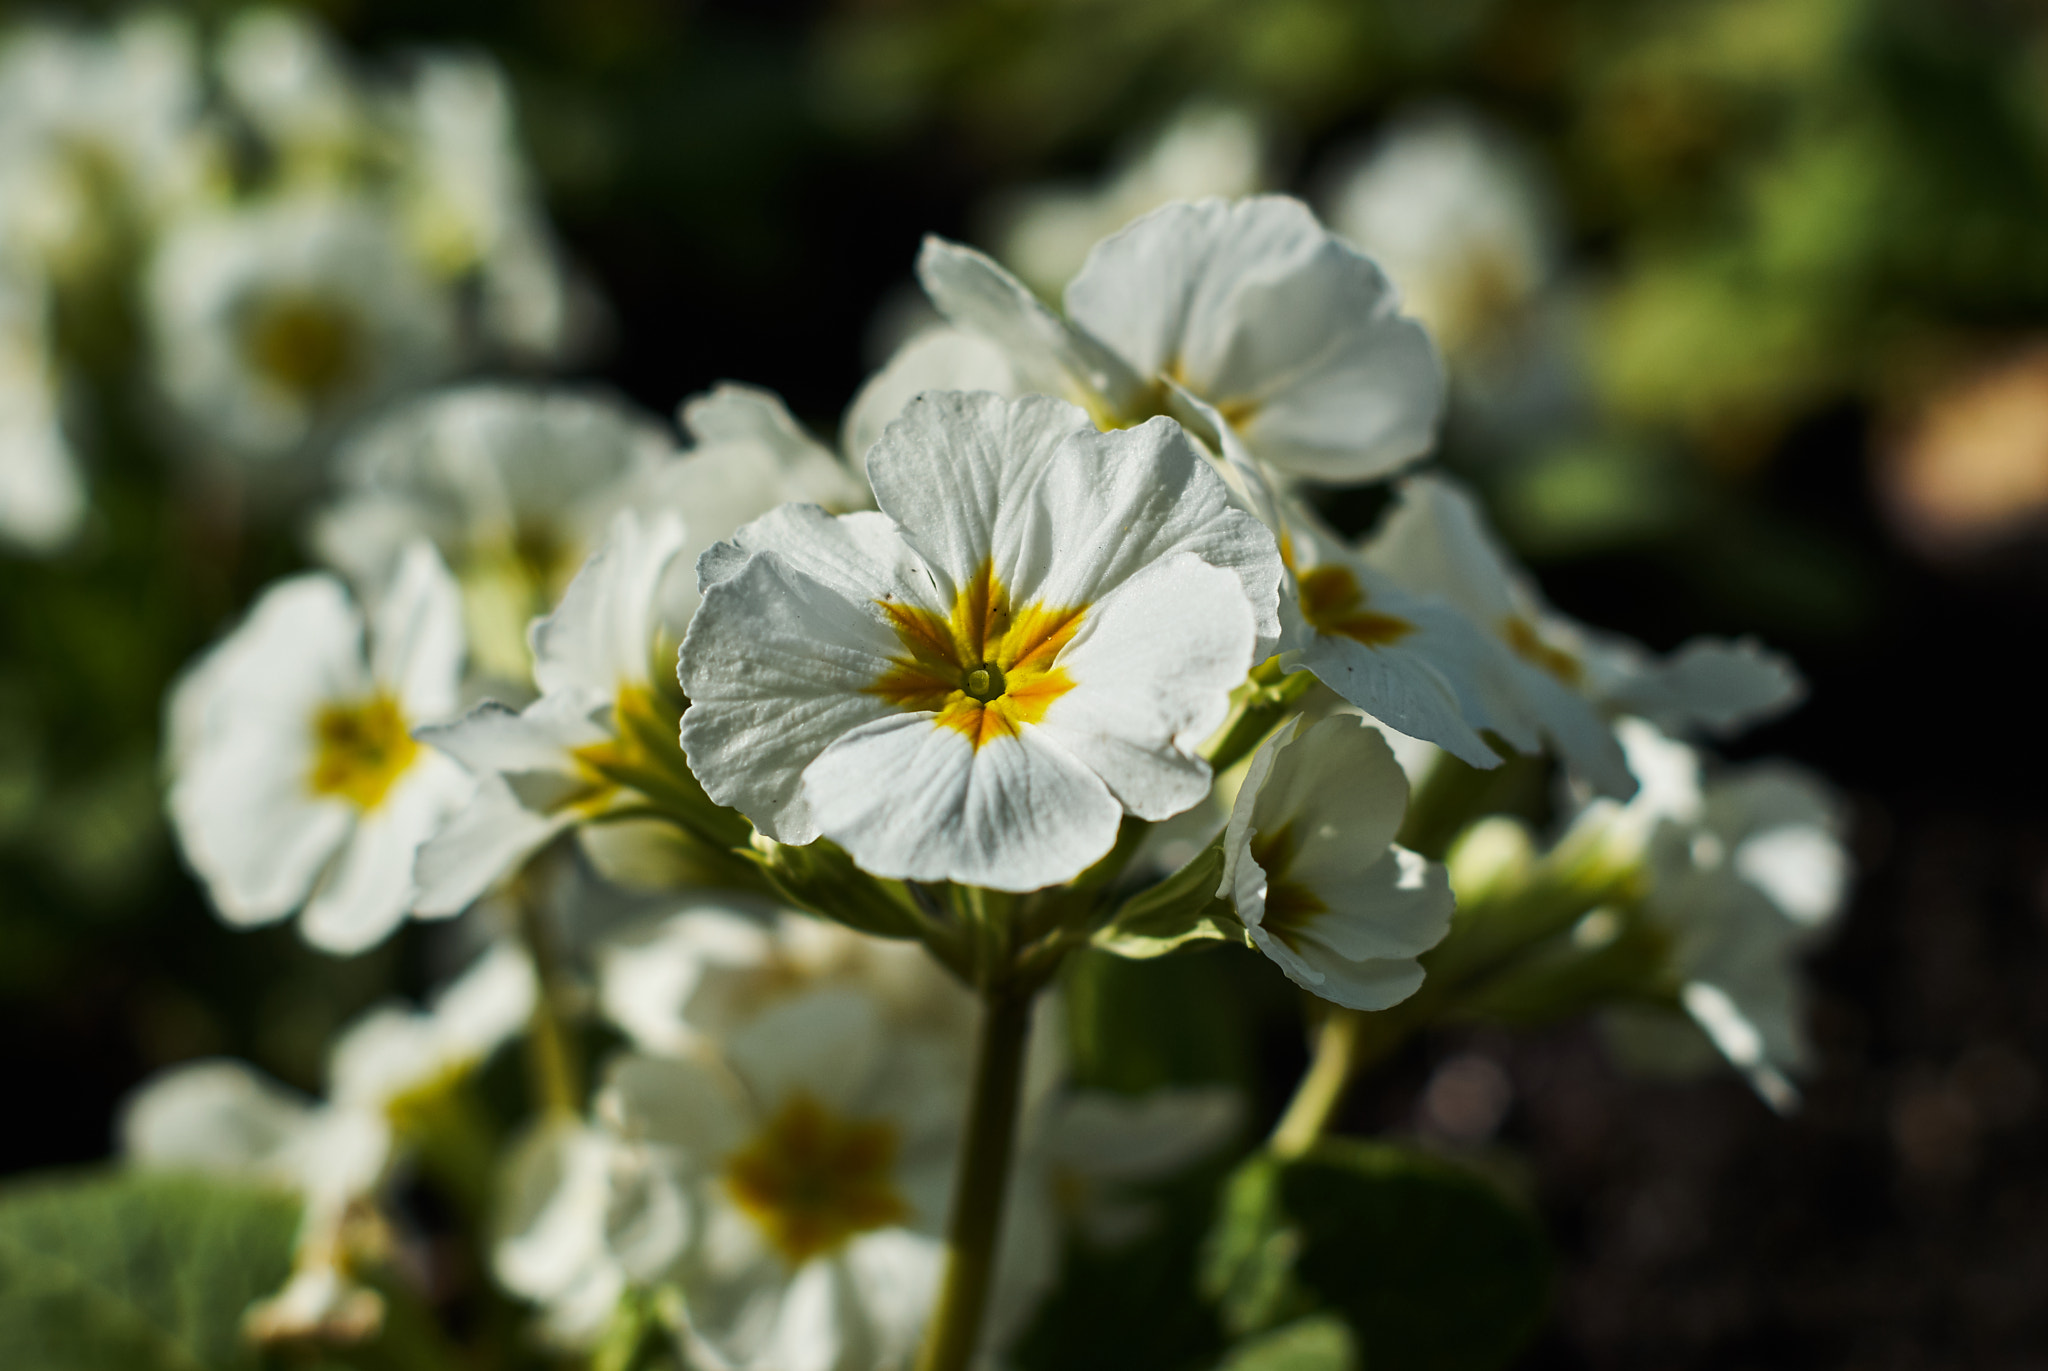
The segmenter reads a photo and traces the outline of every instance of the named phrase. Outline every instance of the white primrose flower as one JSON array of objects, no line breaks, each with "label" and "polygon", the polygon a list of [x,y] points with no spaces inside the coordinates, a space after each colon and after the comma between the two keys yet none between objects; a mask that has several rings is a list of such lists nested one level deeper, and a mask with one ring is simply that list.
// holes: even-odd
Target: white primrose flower
[{"label": "white primrose flower", "polygon": [[1307,509],[1290,502],[1282,514],[1281,548],[1290,580],[1282,602],[1282,662],[1290,669],[1307,669],[1344,699],[1407,738],[1429,742],[1482,770],[1499,765],[1503,758],[1480,733],[1491,729],[1511,746],[1528,751],[1539,744],[1539,734],[1516,688],[1514,665],[1502,644],[1440,598],[1410,593],[1346,545]]},{"label": "white primrose flower", "polygon": [[1265,136],[1259,121],[1245,109],[1202,102],[1184,107],[1143,145],[1121,159],[1098,186],[1059,184],[1024,187],[995,206],[997,255],[1035,289],[1049,296],[1057,293],[1075,274],[1096,242],[1142,215],[1170,202],[1214,196],[1230,199],[1255,193],[1267,182]]},{"label": "white primrose flower", "polygon": [[1438,108],[1401,118],[1368,155],[1341,173],[1328,203],[1328,223],[1382,266],[1402,292],[1409,309],[1454,353],[1478,342],[1533,299],[1555,273],[1559,258],[1553,211],[1531,164],[1503,136],[1463,110]]},{"label": "white primrose flower", "polygon": [[181,18],[160,12],[134,15],[103,33],[39,24],[16,27],[0,49],[0,240],[60,278],[76,271],[115,266],[129,235],[180,211],[205,192],[216,167],[216,149],[201,125],[202,90],[191,26]]},{"label": "white primrose flower", "polygon": [[457,362],[452,299],[410,259],[388,218],[368,202],[320,193],[191,217],[168,232],[149,267],[146,294],[160,390],[197,437],[243,459],[279,458],[325,438],[342,422],[396,392],[429,384]]},{"label": "white primrose flower", "polygon": [[411,1099],[460,1079],[524,1026],[536,995],[531,964],[522,951],[501,944],[483,954],[423,1012],[390,1007],[375,1010],[344,1031],[329,1054],[330,1101],[310,1101],[237,1061],[211,1060],[174,1067],[149,1080],[124,1103],[120,1122],[121,1150],[133,1165],[157,1168],[198,1169],[281,1185],[305,1201],[292,1275],[285,1288],[250,1311],[249,1327],[261,1339],[317,1334],[348,1339],[369,1336],[382,1320],[382,1300],[353,1277],[354,1248],[375,1243],[374,1201],[396,1154],[395,1124],[403,1126]]},{"label": "white primrose flower", "polygon": [[642,1053],[680,1056],[718,1042],[774,1004],[804,992],[834,986],[855,987],[870,997],[891,1025],[965,1043],[972,1038],[979,1011],[975,997],[937,965],[919,944],[868,937],[830,921],[785,911],[765,918],[728,905],[693,900],[667,919],[610,940],[597,951],[599,1008]]},{"label": "white primrose flower", "polygon": [[706,791],[778,841],[801,845],[827,835],[876,874],[1026,890],[1068,879],[1109,851],[1124,813],[1162,820],[1202,800],[1211,776],[1194,749],[1222,722],[1259,642],[1276,639],[1279,560],[1270,533],[1230,504],[1226,487],[1171,420],[1104,435],[1078,409],[1048,398],[935,392],[912,402],[868,458],[880,512],[831,517],[813,506],[787,506],[745,528],[699,562],[705,597],[680,654],[680,679],[693,704],[683,716],[681,743]]},{"label": "white primrose flower", "polygon": [[414,853],[466,799],[473,785],[454,762],[414,740],[414,729],[453,713],[463,651],[458,590],[430,546],[409,551],[367,626],[338,579],[324,574],[301,575],[270,588],[238,629],[175,686],[170,707],[171,816],[184,852],[226,920],[241,927],[273,922],[303,908],[301,930],[312,944],[337,954],[361,951],[388,936],[414,905]]},{"label": "white primrose flower", "polygon": [[402,211],[416,252],[445,280],[472,275],[479,285],[479,324],[485,339],[515,356],[545,360],[572,350],[588,332],[595,303],[571,277],[555,243],[519,145],[511,91],[499,66],[481,55],[432,54],[418,59],[402,103],[407,152],[400,191]]},{"label": "white primrose flower", "polygon": [[955,327],[991,340],[1007,354],[1021,388],[1081,402],[1104,428],[1123,427],[1164,412],[1217,432],[1219,445],[1238,439],[1250,456],[1286,476],[1335,481],[1365,481],[1394,471],[1429,448],[1444,401],[1444,377],[1433,347],[1420,325],[1402,316],[1394,289],[1374,264],[1319,224],[1306,206],[1285,196],[1258,196],[1232,203],[1217,199],[1167,205],[1098,243],[1065,293],[1065,318],[1041,305],[1025,285],[980,252],[928,237],[918,259],[919,278],[936,307]]},{"label": "white primrose flower", "polygon": [[361,585],[381,585],[407,545],[422,536],[434,541],[461,581],[473,662],[489,676],[524,681],[530,670],[525,631],[534,615],[555,604],[619,510],[646,501],[676,457],[674,440],[661,424],[620,401],[598,393],[500,383],[474,383],[411,399],[388,411],[346,440],[336,457],[345,493],[315,519],[311,539],[320,556]]},{"label": "white primrose flower", "polygon": [[[1634,824],[1652,876],[1643,912],[1671,935],[1670,967],[1680,1006],[1706,1040],[1774,1108],[1787,1111],[1799,1098],[1791,1078],[1810,1063],[1803,1025],[1804,988],[1798,962],[1840,914],[1850,875],[1840,803],[1817,778],[1783,763],[1756,763],[1701,783],[1699,754],[1640,720],[1625,719],[1617,726],[1633,765],[1671,777],[1646,815],[1593,816],[1589,823]],[[1608,1034],[1627,1060],[1656,1068],[1684,1068],[1690,1054],[1646,1012],[1607,1015]]]},{"label": "white primrose flower", "polygon": [[0,265],[0,541],[16,549],[41,555],[54,552],[72,540],[86,517],[88,503],[83,479],[61,423],[58,388],[47,336],[48,299],[39,277]]},{"label": "white primrose flower", "polygon": [[1557,754],[1601,793],[1625,798],[1636,786],[1603,715],[1636,714],[1676,733],[1703,731],[1725,736],[1790,708],[1803,696],[1803,685],[1789,662],[1750,639],[1695,638],[1661,659],[1622,637],[1593,630],[1554,610],[1496,539],[1470,493],[1442,475],[1424,474],[1401,481],[1395,508],[1361,549],[1364,560],[1410,591],[1441,597],[1503,643],[1512,655],[1512,688]]},{"label": "white primrose flower", "polygon": [[626,510],[615,516],[610,537],[577,574],[553,614],[532,624],[533,671],[542,696],[519,712],[489,700],[458,720],[421,731],[421,739],[459,761],[478,781],[468,804],[421,852],[418,865],[420,911],[433,914],[458,913],[562,831],[612,810],[641,803],[639,796],[605,775],[604,768],[629,742],[633,719],[648,718],[665,733],[675,707],[663,704],[659,681],[691,607],[685,524],[672,512],[646,517]]},{"label": "white primrose flower", "polygon": [[1408,783],[1385,740],[1371,724],[1354,714],[1335,714],[1306,727],[1297,719],[1268,740],[1254,757],[1223,836],[1225,869],[1218,895],[1233,901],[1249,941],[1305,990],[1351,1009],[1382,1010],[1412,995],[1424,979],[1417,959],[1447,933],[1454,902],[1445,868],[1393,843],[1406,811]]},{"label": "white primrose flower", "polygon": [[[838,1371],[904,1365],[914,1351],[935,1295],[943,1253],[942,1232],[967,1089],[958,1052],[931,1052],[919,1038],[891,1031],[870,999],[849,988],[826,988],[779,1003],[731,1033],[719,1054],[677,1058],[627,1057],[613,1066],[599,1108],[614,1131],[651,1153],[650,1197],[614,1216],[639,1226],[634,1250],[642,1280],[668,1275],[684,1289],[692,1364],[749,1371]],[[650,1227],[650,1217],[665,1210],[676,1219]],[[658,1229],[670,1243],[644,1240]]]}]

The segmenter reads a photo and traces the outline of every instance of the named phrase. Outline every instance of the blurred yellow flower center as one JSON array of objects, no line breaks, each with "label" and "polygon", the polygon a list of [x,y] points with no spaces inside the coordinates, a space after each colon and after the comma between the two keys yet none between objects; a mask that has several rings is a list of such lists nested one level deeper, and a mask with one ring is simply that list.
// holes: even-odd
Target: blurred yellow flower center
[{"label": "blurred yellow flower center", "polygon": [[1403,618],[1370,610],[1366,593],[1350,570],[1338,564],[1318,566],[1296,575],[1302,613],[1312,626],[1324,633],[1348,638],[1369,646],[1391,645],[1414,631],[1414,625]]},{"label": "blurred yellow flower center", "polygon": [[1546,643],[1529,623],[1519,616],[1511,615],[1501,625],[1501,635],[1512,651],[1519,657],[1545,671],[1567,686],[1578,686],[1583,670],[1578,661],[1570,653]]},{"label": "blurred yellow flower center", "polygon": [[757,1224],[780,1256],[792,1267],[837,1250],[857,1234],[902,1222],[911,1212],[892,1182],[898,1144],[896,1129],[885,1121],[843,1118],[803,1093],[793,1094],[752,1139],[727,1160],[724,1181],[735,1203]]},{"label": "blurred yellow flower center", "polygon": [[1292,878],[1289,873],[1296,854],[1296,839],[1291,822],[1270,833],[1255,833],[1249,844],[1250,854],[1268,878],[1261,926],[1292,949],[1298,935],[1315,916],[1328,911],[1328,905],[1306,885]]},{"label": "blurred yellow flower center", "polygon": [[1078,630],[1087,606],[1057,607],[1036,604],[1013,609],[1010,593],[987,561],[958,595],[949,617],[892,601],[880,601],[905,652],[866,690],[907,711],[932,711],[936,724],[963,732],[977,748],[999,737],[1017,735],[1022,725],[1041,723],[1053,701],[1074,687],[1073,679],[1054,662]]},{"label": "blurred yellow flower center", "polygon": [[243,323],[243,348],[252,368],[290,394],[315,404],[326,401],[356,377],[364,360],[362,336],[355,315],[339,302],[316,294],[295,292],[270,295],[252,304]]},{"label": "blurred yellow flower center", "polygon": [[313,720],[317,753],[307,782],[312,794],[344,798],[365,811],[375,808],[412,763],[419,750],[396,699],[380,694],[356,703],[324,705]]}]

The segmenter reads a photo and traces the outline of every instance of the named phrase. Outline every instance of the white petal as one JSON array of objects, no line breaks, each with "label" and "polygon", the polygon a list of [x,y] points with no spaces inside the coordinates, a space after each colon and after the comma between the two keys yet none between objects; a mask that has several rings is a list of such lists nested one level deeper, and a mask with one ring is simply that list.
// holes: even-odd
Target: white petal
[{"label": "white petal", "polygon": [[731,576],[755,553],[774,552],[794,571],[821,582],[857,604],[888,598],[930,608],[942,615],[952,606],[938,596],[933,575],[888,515],[864,512],[835,516],[812,504],[784,504],[738,529],[729,540],[709,548],[696,564],[701,584],[708,586]]},{"label": "white petal", "polygon": [[1631,670],[1604,692],[1618,708],[1647,718],[1670,733],[1689,733],[1696,729],[1724,737],[1788,710],[1804,698],[1804,684],[1791,662],[1751,639],[1694,638],[1665,659],[1638,659]]},{"label": "white petal", "polygon": [[906,1365],[915,1352],[936,1297],[944,1261],[943,1245],[930,1238],[894,1228],[859,1235],[847,1248],[841,1259],[863,1322],[871,1357],[864,1366],[885,1367]]},{"label": "white petal", "polygon": [[1144,389],[1144,380],[1108,347],[1048,310],[1021,282],[981,252],[935,237],[926,237],[918,257],[916,274],[935,307],[956,327],[984,336],[1001,347],[1011,360],[1020,389],[1120,411],[1128,409]]},{"label": "white petal", "polygon": [[529,857],[575,821],[574,811],[539,813],[522,804],[502,776],[490,775],[478,781],[470,799],[420,847],[414,860],[415,910],[425,918],[461,913],[502,879],[518,871]]},{"label": "white petal", "polygon": [[417,852],[473,794],[474,782],[453,761],[423,750],[378,806],[358,817],[351,837],[307,905],[301,927],[309,943],[340,955],[358,952],[384,939],[410,912],[416,892],[412,873]]},{"label": "white petal", "polygon": [[1412,995],[1423,984],[1424,972],[1416,961],[1406,959],[1353,961],[1340,956],[1312,940],[1302,940],[1300,951],[1290,947],[1261,927],[1248,930],[1255,944],[1296,984],[1318,996],[1348,1008],[1373,1012],[1393,1006]]},{"label": "white petal", "polygon": [[604,545],[581,568],[553,613],[535,622],[531,630],[535,682],[545,694],[581,689],[612,699],[622,685],[647,685],[660,630],[663,581],[684,545],[685,527],[675,514],[663,512],[647,516],[625,510],[615,517]]},{"label": "white petal", "polygon": [[804,1095],[835,1111],[851,1112],[884,1060],[884,1027],[872,998],[846,987],[826,987],[770,1007],[732,1033],[725,1047],[732,1069],[747,1086],[760,1112],[770,1115],[795,1095]]},{"label": "white petal", "polygon": [[[857,508],[867,502],[868,493],[856,472],[801,428],[778,395],[764,389],[727,382],[685,403],[680,414],[684,425],[701,445],[744,444],[766,455],[784,500],[796,500],[841,509]],[[685,517],[693,517],[698,511],[685,507]]]},{"label": "white petal", "polygon": [[311,1120],[312,1103],[238,1061],[217,1059],[179,1065],[154,1075],[123,1102],[119,1124],[120,1150],[132,1161],[149,1166],[189,1167],[228,1172],[269,1168]]},{"label": "white petal", "polygon": [[692,703],[681,721],[681,741],[690,765],[713,800],[739,810],[769,835],[785,843],[806,844],[820,834],[802,790],[803,772],[834,742],[862,724],[895,714],[894,708],[865,691],[890,668],[900,646],[871,604],[858,603],[795,571],[774,552],[753,556],[740,571],[709,587],[680,653],[679,680]]},{"label": "white petal", "polygon": [[407,719],[415,724],[443,720],[455,712],[464,646],[460,591],[432,545],[421,540],[408,546],[372,620],[370,636],[371,674],[396,696]]},{"label": "white petal", "polygon": [[842,447],[848,459],[865,472],[867,454],[889,424],[916,395],[925,391],[986,391],[1010,397],[1025,392],[1008,355],[1000,346],[979,334],[955,328],[938,327],[926,330],[900,347],[887,364],[864,384],[846,413],[842,434]]},{"label": "white petal", "polygon": [[1165,206],[1098,244],[1065,294],[1068,314],[1146,376],[1172,375],[1210,403],[1257,405],[1241,432],[1258,456],[1292,473],[1333,480],[1362,480],[1385,474],[1428,448],[1441,410],[1445,384],[1433,347],[1419,325],[1400,317],[1394,292],[1376,266],[1322,228],[1304,205],[1282,196],[1260,196],[1233,203],[1215,199]]},{"label": "white petal", "polygon": [[1012,891],[1032,890],[1069,879],[1107,853],[1115,839],[1123,808],[1098,776],[1051,738],[1048,729],[1027,726],[1021,735],[998,737],[977,748],[957,730],[935,724],[929,716],[895,714],[846,734],[819,756],[803,775],[804,795],[819,830],[843,845],[862,869],[890,878],[952,881]]},{"label": "white petal", "polygon": [[1254,624],[1236,576],[1186,553],[1146,567],[1089,612],[1056,663],[1076,682],[1072,690],[1053,701],[1038,731],[1103,779],[1124,809],[1147,820],[1163,820],[1200,802],[1209,793],[1210,769],[1192,750],[1222,724],[1230,710],[1230,693],[1250,667]]},{"label": "white petal", "polygon": [[716,1171],[731,1150],[744,1142],[754,1122],[754,1107],[741,1093],[732,1074],[700,1059],[668,1059],[628,1054],[612,1062],[598,1104],[598,1114],[627,1138],[654,1142],[677,1150],[685,1167],[694,1172]]}]

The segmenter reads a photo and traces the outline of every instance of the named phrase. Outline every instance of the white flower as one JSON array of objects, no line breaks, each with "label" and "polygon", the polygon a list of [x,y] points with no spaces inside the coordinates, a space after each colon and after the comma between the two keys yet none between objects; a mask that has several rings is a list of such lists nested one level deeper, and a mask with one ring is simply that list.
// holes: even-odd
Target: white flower
[{"label": "white flower", "polygon": [[1021,283],[984,255],[935,238],[927,239],[918,261],[919,276],[934,304],[958,328],[982,335],[1006,351],[1022,388],[1079,401],[1105,427],[1123,427],[1160,412],[1231,432],[1255,458],[1288,475],[1335,481],[1365,481],[1393,471],[1429,448],[1442,406],[1444,381],[1434,349],[1420,325],[1401,316],[1395,292],[1375,265],[1318,224],[1306,206],[1287,197],[1259,196],[1232,203],[1216,199],[1165,206],[1099,243],[1065,293],[1065,318],[1050,312]]},{"label": "white flower", "polygon": [[201,195],[212,170],[214,150],[200,127],[202,91],[190,25],[167,13],[133,15],[103,34],[35,24],[12,32],[0,53],[0,241],[62,277],[76,270],[118,266],[128,233],[159,221]]},{"label": "white flower", "polygon": [[216,62],[221,85],[231,105],[263,139],[279,164],[278,175],[287,182],[321,182],[347,178],[376,137],[371,101],[358,84],[337,44],[315,21],[297,10],[261,6],[242,11],[225,29]]},{"label": "white flower", "polygon": [[47,334],[48,300],[37,276],[0,266],[0,539],[18,549],[44,555],[59,549],[74,536],[88,511],[85,487],[60,420],[58,389]]},{"label": "white flower", "polygon": [[1535,296],[1556,270],[1558,253],[1551,209],[1532,167],[1504,137],[1462,110],[1435,109],[1399,120],[1364,160],[1345,171],[1329,203],[1329,224],[1379,263],[1402,291],[1411,311],[1453,352],[1472,344]]},{"label": "white flower", "polygon": [[679,1056],[719,1041],[776,1003],[804,992],[831,986],[855,986],[871,997],[891,1024],[963,1042],[971,1039],[978,1011],[973,995],[939,968],[919,944],[872,938],[819,918],[784,912],[768,920],[728,906],[696,901],[658,924],[613,939],[598,950],[598,998],[601,1009],[644,1053]]},{"label": "white flower", "polygon": [[1125,812],[1159,820],[1192,806],[1209,791],[1209,769],[1193,751],[1224,718],[1259,638],[1277,633],[1278,556],[1269,533],[1229,503],[1224,485],[1170,420],[1102,435],[1080,410],[1053,400],[937,392],[913,401],[869,458],[880,513],[830,517],[814,507],[786,505],[703,558],[704,601],[681,651],[680,680],[693,703],[682,719],[682,745],[707,792],[780,842],[803,844],[828,835],[876,874],[1028,890],[1070,878],[1109,850]]},{"label": "white flower", "polygon": [[1291,504],[1283,514],[1282,548],[1290,582],[1281,607],[1283,664],[1307,669],[1341,697],[1405,737],[1435,744],[1476,768],[1492,768],[1503,759],[1480,733],[1491,729],[1511,746],[1532,750],[1540,738],[1515,687],[1514,665],[1501,644],[1440,599],[1412,594],[1345,545],[1305,508]]},{"label": "white flower", "polygon": [[414,728],[453,713],[462,652],[458,591],[431,548],[421,544],[408,553],[368,627],[338,580],[322,573],[295,577],[266,591],[244,623],[176,686],[172,703],[170,811],[183,848],[224,918],[240,927],[271,922],[304,907],[301,929],[310,942],[331,952],[357,952],[383,939],[413,907],[413,855],[465,799],[472,783],[453,762],[413,740]]},{"label": "white flower", "polygon": [[362,585],[381,585],[408,543],[423,536],[435,542],[461,582],[473,663],[491,677],[522,682],[531,668],[525,636],[532,617],[555,604],[618,510],[647,501],[676,455],[672,436],[653,419],[602,393],[480,382],[423,396],[395,407],[347,440],[336,457],[346,493],[315,520],[313,541],[322,558]]},{"label": "white flower", "polygon": [[[551,1341],[570,1349],[595,1344],[616,1310],[630,1280],[625,1264],[611,1251],[609,1225],[616,1187],[623,1189],[641,1160],[640,1152],[605,1129],[570,1118],[543,1117],[513,1143],[500,1169],[491,1256],[493,1273],[504,1288],[543,1307],[542,1329]],[[664,1216],[679,1221],[682,1214],[669,1189],[654,1194]],[[662,1234],[664,1255],[671,1255],[681,1241],[679,1228]],[[635,1217],[644,1224],[652,1215],[643,1212]]]},{"label": "white flower", "polygon": [[772,1007],[731,1034],[718,1057],[627,1057],[612,1069],[599,1108],[619,1134],[655,1152],[684,1222],[669,1229],[677,1241],[667,1253],[652,1243],[638,1249],[650,1277],[667,1267],[685,1290],[692,1358],[710,1367],[785,1371],[841,1371],[902,1365],[914,1351],[935,1293],[942,1256],[941,1238],[966,1090],[947,1057],[920,1051],[917,1039],[890,1032],[870,1001],[852,990],[832,987]]},{"label": "white flower", "polygon": [[1416,959],[1446,934],[1454,903],[1445,869],[1393,843],[1407,808],[1408,783],[1381,734],[1359,716],[1338,713],[1307,727],[1290,723],[1260,748],[1240,790],[1223,838],[1226,866],[1218,894],[1233,901],[1250,941],[1302,988],[1351,1009],[1383,1010],[1413,994],[1424,978]]},{"label": "white flower", "polygon": [[1601,793],[1626,797],[1636,786],[1602,714],[1639,714],[1671,732],[1705,731],[1724,736],[1793,706],[1804,690],[1790,663],[1751,640],[1692,639],[1666,658],[1656,658],[1625,638],[1593,631],[1551,608],[1494,537],[1472,497],[1446,477],[1427,473],[1402,481],[1394,510],[1361,550],[1365,561],[1411,591],[1441,597],[1510,649],[1513,691],[1557,754]]},{"label": "white flower", "polygon": [[[1840,913],[1849,875],[1840,804],[1817,779],[1785,764],[1762,763],[1707,782],[1692,813],[1670,815],[1653,835],[1648,852],[1653,883],[1643,905],[1647,915],[1672,933],[1671,965],[1681,1007],[1725,1059],[1776,1109],[1789,1109],[1799,1098],[1790,1077],[1808,1065],[1810,1054],[1803,1027],[1804,987],[1798,960]],[[1679,748],[1640,720],[1623,720],[1620,728],[1633,764],[1642,750]]]},{"label": "white flower", "polygon": [[474,274],[480,287],[480,325],[485,337],[517,356],[542,359],[559,356],[579,342],[594,307],[572,282],[549,230],[518,143],[511,92],[498,65],[479,55],[422,57],[412,75],[405,102],[408,155],[401,192],[402,209],[415,250],[444,279]]},{"label": "white flower", "polygon": [[1219,196],[1227,199],[1253,194],[1266,183],[1264,134],[1256,118],[1241,108],[1196,102],[1183,108],[1142,146],[1120,161],[1099,186],[1051,185],[1024,187],[997,205],[996,254],[1037,291],[1056,294],[1075,274],[1096,242],[1136,218],[1169,202]]},{"label": "white flower", "polygon": [[321,193],[191,217],[168,232],[150,265],[146,292],[159,386],[184,421],[203,439],[243,458],[279,458],[329,434],[335,425],[396,392],[428,385],[456,362],[452,300],[410,259],[389,220],[369,203]]},{"label": "white flower", "polygon": [[714,488],[726,495],[720,506],[728,510],[751,507],[763,512],[787,501],[810,503],[838,512],[868,507],[873,499],[859,472],[809,435],[797,422],[777,395],[762,388],[727,382],[685,402],[680,409],[681,424],[694,440],[693,455],[716,459],[701,464],[700,486],[685,488],[678,498],[692,501],[709,499]]},{"label": "white flower", "polygon": [[216,1060],[182,1065],[161,1073],[138,1089],[123,1106],[120,1128],[123,1153],[136,1165],[160,1168],[193,1168],[282,1185],[305,1199],[292,1278],[285,1288],[250,1312],[250,1331],[262,1339],[317,1333],[345,1338],[369,1336],[381,1320],[381,1299],[352,1278],[350,1249],[394,1158],[393,1124],[402,1122],[409,1099],[465,1075],[523,1026],[530,1015],[535,991],[531,964],[522,951],[502,944],[486,952],[423,1013],[391,1007],[373,1011],[344,1032],[329,1055],[330,1103],[310,1102],[236,1061]]}]

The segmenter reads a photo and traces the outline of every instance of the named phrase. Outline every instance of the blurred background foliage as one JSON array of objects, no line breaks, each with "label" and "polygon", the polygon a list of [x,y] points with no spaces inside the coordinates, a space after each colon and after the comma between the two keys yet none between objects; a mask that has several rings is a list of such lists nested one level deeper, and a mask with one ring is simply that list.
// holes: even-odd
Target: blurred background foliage
[{"label": "blurred background foliage", "polygon": [[[1695,632],[1757,631],[1803,663],[1815,685],[1812,704],[1739,749],[1795,755],[1852,789],[1872,877],[1927,813],[1967,830],[1974,816],[2038,815],[2044,748],[2021,652],[2045,606],[2039,536],[2048,483],[2048,21],[2020,0],[1376,0],[862,0],[671,4],[648,0],[343,0],[311,7],[372,65],[416,46],[486,49],[507,68],[557,229],[611,307],[604,344],[582,371],[660,413],[722,378],[773,386],[823,434],[884,350],[920,235],[934,231],[995,247],[1001,197],[1022,184],[1092,181],[1195,99],[1252,111],[1265,135],[1267,184],[1318,196],[1335,167],[1409,111],[1455,102],[1509,136],[1541,175],[1558,236],[1555,300],[1576,362],[1564,402],[1532,411],[1454,405],[1445,456],[1479,485],[1560,606],[1666,649]],[[241,934],[218,925],[165,838],[157,774],[164,686],[272,577],[305,563],[300,528],[239,520],[212,488],[150,460],[128,382],[107,360],[70,401],[92,427],[94,520],[79,543],[48,562],[0,556],[0,1034],[33,1119],[0,1133],[4,1171],[102,1157],[119,1095],[160,1064],[223,1051],[311,1087],[333,1029],[381,993],[425,985],[437,950],[417,928],[364,958],[336,961],[305,949],[288,927]],[[1150,991],[1189,1035],[1156,1034],[1115,1068],[1154,1080],[1290,1078],[1302,1050],[1273,991],[1205,958],[1137,975],[1208,981]],[[121,357],[133,302],[59,307],[67,352],[86,361]],[[1820,973],[1829,995],[1876,1006],[1890,984],[1880,952],[1864,949]],[[1858,1039],[1902,1059],[1921,1049],[1870,1006]],[[31,15],[97,21],[121,7],[1,5],[0,24]],[[2032,890],[2036,845],[2018,840],[2000,889]],[[1231,1002],[1223,1019],[1187,1015],[1190,998]],[[235,7],[202,3],[190,13],[211,28]],[[1331,511],[1359,527],[1370,502]]]}]

